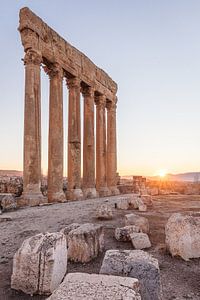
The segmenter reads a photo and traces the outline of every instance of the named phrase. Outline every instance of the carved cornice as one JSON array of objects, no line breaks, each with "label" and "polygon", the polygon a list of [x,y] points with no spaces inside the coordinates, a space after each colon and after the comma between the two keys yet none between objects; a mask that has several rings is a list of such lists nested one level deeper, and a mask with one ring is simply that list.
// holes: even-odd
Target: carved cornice
[{"label": "carved cornice", "polygon": [[25,65],[32,64],[36,65],[40,65],[42,62],[42,56],[40,52],[32,49],[28,49],[25,54],[24,59],[24,61],[23,59]]},{"label": "carved cornice", "polygon": [[64,73],[62,68],[59,63],[55,63],[53,64],[48,66],[44,65],[46,66],[43,66],[43,68],[45,72],[49,77],[51,80],[53,77],[57,77],[56,76],[62,79],[63,79]]},{"label": "carved cornice", "polygon": [[78,77],[74,77],[72,78],[67,78],[66,80],[67,86],[69,89],[73,88],[80,89],[80,79]]}]

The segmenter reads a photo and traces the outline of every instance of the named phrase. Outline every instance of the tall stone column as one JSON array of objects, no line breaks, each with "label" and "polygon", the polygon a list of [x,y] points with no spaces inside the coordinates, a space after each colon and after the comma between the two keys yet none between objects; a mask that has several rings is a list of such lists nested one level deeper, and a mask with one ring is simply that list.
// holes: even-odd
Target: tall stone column
[{"label": "tall stone column", "polygon": [[100,197],[108,196],[110,193],[108,188],[107,188],[106,167],[107,160],[106,157],[106,120],[105,113],[106,101],[106,97],[103,95],[99,95],[101,96],[96,97],[96,187]]},{"label": "tall stone column", "polygon": [[49,202],[62,202],[66,200],[65,195],[63,191],[63,84],[63,71],[59,64],[55,63],[50,69],[46,69],[50,79],[50,90],[49,113],[49,132],[48,155],[48,191],[47,193]]},{"label": "tall stone column", "polygon": [[117,180],[116,176],[117,168],[117,152],[116,131],[116,105],[117,99],[116,99],[112,102],[108,102],[107,107],[107,183],[108,187],[111,192],[112,195],[118,195],[119,191],[116,185]]},{"label": "tall stone column", "polygon": [[97,197],[97,192],[95,186],[95,160],[94,137],[94,89],[91,87],[86,87],[82,89],[82,93],[84,98],[84,126],[83,149],[83,189],[84,197],[89,198],[93,198]]},{"label": "tall stone column", "polygon": [[71,200],[77,200],[83,198],[83,194],[81,188],[81,130],[80,107],[80,80],[77,78],[71,78],[67,80],[67,84],[69,91],[69,97],[68,120],[68,187],[67,198]]},{"label": "tall stone column", "polygon": [[41,97],[40,74],[40,67],[42,60],[41,54],[37,51],[30,49],[26,52],[24,60],[25,68],[25,97],[24,120],[24,155],[23,178],[23,198],[25,203],[32,206],[37,205],[44,199],[40,190],[41,182]]}]

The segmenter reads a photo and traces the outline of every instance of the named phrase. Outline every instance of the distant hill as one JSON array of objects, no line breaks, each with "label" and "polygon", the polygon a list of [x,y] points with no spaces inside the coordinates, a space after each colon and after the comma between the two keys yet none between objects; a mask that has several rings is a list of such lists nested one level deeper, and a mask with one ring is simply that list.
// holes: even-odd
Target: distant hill
[{"label": "distant hill", "polygon": [[[172,174],[167,174],[164,179],[171,181],[181,181],[196,182],[200,182],[200,172],[186,172],[188,173]],[[160,180],[160,177],[159,176],[156,176],[152,177],[148,177],[153,180],[153,179],[156,180]]]},{"label": "distant hill", "polygon": [[0,170],[0,176],[7,176],[11,177],[16,176],[22,176],[23,174],[23,172],[22,171],[12,170]]}]

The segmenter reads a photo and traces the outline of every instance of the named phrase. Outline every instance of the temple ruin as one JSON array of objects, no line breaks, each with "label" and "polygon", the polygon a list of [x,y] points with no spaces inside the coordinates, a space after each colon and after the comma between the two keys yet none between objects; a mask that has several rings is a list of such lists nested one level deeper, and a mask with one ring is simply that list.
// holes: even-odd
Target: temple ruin
[{"label": "temple ruin", "polygon": [[[40,75],[42,66],[48,75],[50,84],[49,115],[48,165],[48,202],[61,201],[66,199],[63,189],[63,84],[64,79],[68,90],[68,178],[67,198],[73,200],[100,196],[115,195],[119,193],[116,184],[117,159],[116,150],[116,121],[117,85],[103,70],[99,68],[86,56],[62,38],[28,8],[21,8],[20,13],[20,22],[19,29],[25,53],[24,61],[25,69],[25,93],[24,128],[24,164],[23,171],[24,187],[23,196],[27,204],[33,205],[43,198],[40,190],[41,180],[41,80]],[[83,132],[83,178],[81,183],[81,130],[80,97],[81,92],[84,100]],[[95,134],[94,121],[95,105],[96,107],[96,134]],[[96,135],[96,156],[95,153],[95,137]]]}]

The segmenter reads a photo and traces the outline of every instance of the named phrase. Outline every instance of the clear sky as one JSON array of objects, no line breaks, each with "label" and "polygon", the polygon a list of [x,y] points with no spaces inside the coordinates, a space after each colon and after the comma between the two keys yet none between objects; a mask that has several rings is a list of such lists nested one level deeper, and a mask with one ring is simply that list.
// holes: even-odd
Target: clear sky
[{"label": "clear sky", "polygon": [[[0,169],[15,169],[22,170],[23,160],[23,118],[24,84],[24,67],[21,59],[24,55],[18,30],[18,14],[21,7],[27,6],[31,9],[68,41],[83,52],[99,66],[108,72],[111,77],[117,82],[119,87],[117,120],[118,134],[118,170],[121,175],[135,174],[154,175],[159,169],[165,169],[172,173],[200,170],[200,0],[94,0],[35,0],[29,1],[15,0],[0,0],[0,57],[1,61],[0,84]],[[48,77],[42,73],[42,168],[46,173],[47,165],[48,107]],[[66,171],[66,137],[67,93],[65,89],[64,96],[65,134],[65,173]]]}]

